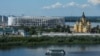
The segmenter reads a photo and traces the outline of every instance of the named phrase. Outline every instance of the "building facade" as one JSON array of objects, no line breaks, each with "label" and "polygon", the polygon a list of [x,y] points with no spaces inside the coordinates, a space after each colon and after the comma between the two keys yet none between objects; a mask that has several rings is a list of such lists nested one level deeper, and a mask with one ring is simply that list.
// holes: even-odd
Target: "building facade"
[{"label": "building facade", "polygon": [[1,15],[3,16],[1,16],[0,14],[0,28],[4,28],[2,27],[7,26],[8,21],[8,17],[6,16]]},{"label": "building facade", "polygon": [[76,24],[74,26],[74,32],[79,33],[89,33],[91,30],[91,23],[87,20],[86,19],[84,12],[83,13],[83,14],[80,20],[76,22]]},{"label": "building facade", "polygon": [[22,26],[20,25],[28,26],[41,27],[41,26],[48,27],[54,27],[58,25],[59,25],[63,26],[65,23],[65,19],[62,17],[54,17],[40,16],[41,17],[37,16],[32,17],[30,16],[23,16],[19,17],[8,17],[8,26]]}]

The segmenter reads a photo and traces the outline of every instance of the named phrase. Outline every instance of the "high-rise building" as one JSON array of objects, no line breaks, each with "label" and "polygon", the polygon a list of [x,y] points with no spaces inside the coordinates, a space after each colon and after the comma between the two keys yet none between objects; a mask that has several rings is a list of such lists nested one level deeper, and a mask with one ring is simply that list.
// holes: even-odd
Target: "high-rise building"
[{"label": "high-rise building", "polygon": [[1,15],[3,16],[1,16],[0,14],[0,28],[4,27],[2,26],[7,26],[8,21],[8,17],[6,16]]}]

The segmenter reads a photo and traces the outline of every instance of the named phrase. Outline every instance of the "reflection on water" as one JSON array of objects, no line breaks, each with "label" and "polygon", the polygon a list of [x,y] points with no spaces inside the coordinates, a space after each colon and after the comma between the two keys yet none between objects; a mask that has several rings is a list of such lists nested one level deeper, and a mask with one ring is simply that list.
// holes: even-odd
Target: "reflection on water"
[{"label": "reflection on water", "polygon": [[88,51],[84,52],[70,52],[69,51],[68,56],[99,56],[100,54],[100,52],[96,51]]},{"label": "reflection on water", "polygon": [[[8,48],[2,49],[0,49],[0,56],[49,56],[44,54],[47,53],[45,52],[49,49],[62,49],[66,52],[65,56],[100,56],[100,45],[52,45],[50,46],[38,46],[24,47],[13,47],[9,49],[10,48],[6,49]],[[55,54],[57,55],[49,55],[50,56],[62,56],[64,55],[59,55]]]},{"label": "reflection on water", "polygon": [[80,46],[80,51],[86,51],[86,46]]},{"label": "reflection on water", "polygon": [[100,53],[99,51],[81,51],[83,52],[78,51],[76,52],[67,52],[70,54],[89,54],[96,53]]},{"label": "reflection on water", "polygon": [[64,56],[66,55],[54,54],[52,55],[45,55],[48,56]]}]

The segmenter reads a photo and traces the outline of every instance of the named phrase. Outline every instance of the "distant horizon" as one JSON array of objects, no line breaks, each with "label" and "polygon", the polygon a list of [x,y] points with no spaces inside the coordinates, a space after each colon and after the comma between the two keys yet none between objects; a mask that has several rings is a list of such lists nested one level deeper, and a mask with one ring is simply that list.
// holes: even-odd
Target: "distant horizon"
[{"label": "distant horizon", "polygon": [[[50,17],[82,17],[80,16],[47,16]],[[21,15],[0,15],[1,16],[23,16]],[[88,17],[100,17],[100,16],[85,16]],[[29,15],[23,15],[25,16],[29,16]],[[30,15],[30,17],[31,16],[33,15]],[[44,17],[46,17],[45,15]]]}]

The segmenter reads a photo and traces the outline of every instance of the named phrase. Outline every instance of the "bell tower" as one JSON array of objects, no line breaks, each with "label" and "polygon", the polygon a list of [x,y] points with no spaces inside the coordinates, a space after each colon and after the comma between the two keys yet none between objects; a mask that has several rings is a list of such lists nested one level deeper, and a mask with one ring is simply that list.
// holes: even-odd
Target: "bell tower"
[{"label": "bell tower", "polygon": [[83,12],[81,20],[82,23],[86,23],[86,18],[84,12]]},{"label": "bell tower", "polygon": [[83,11],[82,18],[86,18],[84,13]]}]

